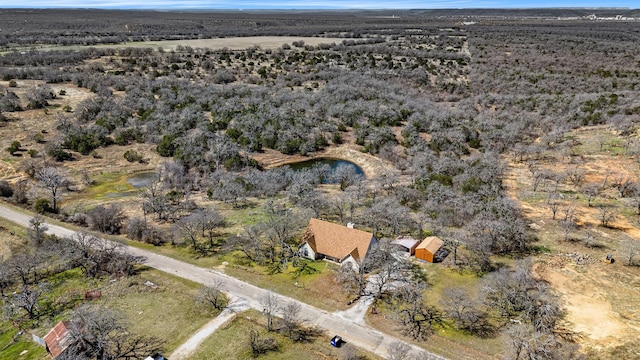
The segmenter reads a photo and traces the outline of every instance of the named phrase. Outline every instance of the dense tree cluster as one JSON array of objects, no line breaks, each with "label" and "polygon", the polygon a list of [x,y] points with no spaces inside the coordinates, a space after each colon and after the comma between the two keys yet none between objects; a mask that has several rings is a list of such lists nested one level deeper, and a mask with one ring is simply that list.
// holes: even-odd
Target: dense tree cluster
[{"label": "dense tree cluster", "polygon": [[[139,258],[125,254],[121,250],[121,245],[86,233],[80,233],[72,238],[59,238],[46,234],[47,228],[41,216],[36,216],[30,222],[28,237],[32,246],[28,251],[19,252],[0,264],[0,294],[3,306],[3,313],[5,317],[20,323],[27,321],[35,321],[44,316],[55,316],[58,308],[67,304],[58,304],[59,299],[55,299],[50,291],[50,285],[47,280],[68,270],[79,269],[87,277],[95,277],[115,275],[124,276],[133,274],[134,266],[140,262]],[[7,293],[8,289],[12,289],[13,294]]]},{"label": "dense tree cluster", "polygon": [[[373,295],[376,305],[385,300],[408,335],[421,340],[448,319],[461,331],[487,337],[497,331],[495,324],[506,325],[514,358],[574,356],[556,333],[563,315],[555,295],[521,263],[515,270],[497,269],[493,255],[523,257],[529,254],[533,237],[517,205],[503,191],[504,154],[526,165],[532,176],[532,192],[547,191],[552,219],[562,222],[566,240],[576,224],[574,210],[562,202],[557,188],[568,186],[588,197],[589,207],[606,190],[614,189],[640,210],[638,181],[608,173],[604,185],[585,181],[585,171],[576,165],[561,173],[545,168],[545,150],[553,149],[570,159],[572,146],[566,131],[584,125],[607,124],[625,134],[635,133],[640,118],[637,23],[598,23],[597,32],[587,21],[516,21],[497,17],[481,19],[471,26],[438,18],[438,10],[429,14],[407,11],[397,20],[360,14],[316,13],[312,18],[296,14],[226,14],[223,22],[220,14],[156,13],[135,22],[129,13],[99,12],[102,22],[71,25],[64,21],[67,12],[28,33],[0,36],[0,45],[109,43],[145,39],[182,39],[234,35],[286,35],[341,36],[343,41],[308,45],[302,39],[270,50],[255,46],[244,49],[199,49],[181,45],[171,51],[146,48],[85,48],[75,51],[14,51],[0,57],[0,77],[14,84],[0,90],[0,115],[10,119],[12,112],[46,108],[57,97],[50,84],[70,83],[91,93],[74,108],[57,113],[53,135],[46,135],[46,162],[24,161],[22,166],[47,197],[34,201],[44,211],[59,212],[60,197],[71,185],[60,163],[92,154],[99,148],[149,144],[165,160],[158,170],[160,179],[141,191],[140,204],[143,217],[128,218],[118,205],[100,205],[85,213],[69,214],[69,220],[105,233],[126,232],[129,237],[159,245],[167,241],[188,246],[199,256],[235,252],[239,261],[265,266],[273,274],[295,266],[299,273],[315,271],[296,253],[301,231],[310,216],[355,223],[372,231],[380,239],[409,233],[419,238],[431,234],[443,237],[456,265],[487,277],[481,294],[470,294],[461,288],[446,288],[439,306],[423,298],[427,283],[410,265],[398,260],[385,239],[357,271],[342,271],[339,280],[354,296]],[[267,151],[308,156],[344,142],[384,161],[389,168],[368,179],[343,166],[333,171],[322,165],[295,171],[285,166],[264,171],[252,156]],[[117,249],[95,237],[81,233],[69,248],[71,257],[87,276],[130,270],[131,260],[116,257]],[[253,206],[256,200],[263,205],[237,234],[222,234],[226,219],[215,205],[224,202],[235,210]],[[1,195],[24,204],[31,193],[25,182],[0,185]],[[31,286],[37,270],[12,271],[9,280]],[[27,299],[41,290],[31,287],[19,304],[30,317],[38,314]],[[609,226],[616,217],[609,207],[599,207],[601,226]],[[144,162],[149,154],[131,150],[121,151],[129,162]],[[202,295],[212,306],[223,306],[217,288]],[[40,80],[23,91],[15,92],[16,80]],[[636,264],[637,248],[628,245],[627,264]],[[283,319],[290,337],[297,329],[295,319]],[[46,243],[34,223],[33,244]],[[12,156],[23,151],[18,142],[7,149]],[[268,297],[269,319],[279,306]],[[16,30],[20,25],[13,19],[2,26]],[[335,183],[330,192],[320,184]],[[43,14],[33,10],[33,22]],[[598,138],[601,149],[609,141]],[[260,348],[257,336],[251,344]],[[192,194],[202,195],[197,203]]]},{"label": "dense tree cluster", "polygon": [[[188,199],[192,191],[206,190],[209,197],[239,206],[248,197],[274,197],[284,192],[292,203],[311,210],[314,216],[335,216],[365,223],[378,235],[395,235],[429,228],[437,232],[456,227],[471,253],[461,260],[481,271],[490,271],[489,254],[525,253],[531,239],[514,205],[502,198],[500,153],[509,151],[522,159],[536,153],[536,145],[527,143],[546,133],[546,146],[559,142],[564,130],[580,124],[609,122],[628,128],[633,125],[636,108],[633,85],[637,75],[629,55],[637,45],[626,38],[614,35],[615,24],[605,24],[611,36],[595,35],[579,23],[570,26],[529,24],[515,32],[509,21],[445,29],[435,26],[392,31],[367,38],[310,46],[301,41],[277,49],[211,50],[180,46],[171,52],[139,48],[38,52],[3,55],[3,77],[68,81],[96,93],[76,107],[72,113],[60,114],[56,124],[60,139],[47,144],[47,153],[59,162],[73,158],[73,152],[88,154],[98,148],[137,142],[154,144],[159,155],[174,158],[162,181],[146,190],[142,208],[162,221],[178,219],[184,210],[194,208]],[[329,200],[316,189],[324,176],[321,168],[295,173],[282,169],[259,172],[248,154],[270,148],[285,154],[311,154],[351,137],[362,150],[393,162],[399,173],[383,175],[372,191],[363,191],[362,180],[349,173],[337,180],[344,195]],[[46,84],[31,88],[23,100],[7,89],[0,98],[4,113],[42,106],[54,95]],[[48,187],[54,212],[63,183]],[[601,53],[593,48],[593,43],[605,48],[609,62],[586,60]],[[130,151],[124,155],[131,161],[142,161],[145,155]],[[579,69],[569,59],[586,61]],[[44,187],[43,169],[35,173]],[[516,85],[504,89],[503,84],[516,81]],[[604,63],[607,69],[589,68]],[[583,83],[575,83],[579,72]]]}]

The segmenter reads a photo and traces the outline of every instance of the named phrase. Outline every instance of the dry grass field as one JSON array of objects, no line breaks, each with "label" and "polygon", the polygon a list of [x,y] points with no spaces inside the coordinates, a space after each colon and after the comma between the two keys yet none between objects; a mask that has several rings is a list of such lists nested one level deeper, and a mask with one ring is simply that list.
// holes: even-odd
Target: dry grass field
[{"label": "dry grass field", "polygon": [[[625,197],[613,183],[627,179],[640,183],[639,134],[620,134],[611,125],[575,128],[554,144],[514,137],[527,155],[502,154],[506,170],[502,179],[506,196],[518,204],[534,237],[533,272],[537,278],[548,282],[559,296],[567,315],[561,327],[574,333],[583,353],[594,359],[640,359],[640,267],[625,265],[625,243],[640,240],[640,195]],[[227,88],[272,90],[290,96],[278,106],[297,101],[299,93],[318,94],[336,84],[324,80],[318,63],[343,75],[354,69],[353,82],[363,81],[360,72],[380,74],[381,89],[420,103],[428,100],[453,109],[473,106],[459,100],[484,93],[471,87],[473,62],[488,44],[467,41],[468,29],[462,28],[450,36],[461,40],[441,49],[426,31],[420,50],[431,49],[435,55],[422,54],[424,82],[415,93],[401,94],[400,88],[418,85],[406,81],[413,61],[420,58],[399,50],[414,50],[404,38],[380,35],[388,41],[379,48],[397,46],[398,54],[386,53],[362,52],[334,58],[346,45],[314,52],[310,46],[343,42],[342,38],[275,36],[137,42],[95,46],[104,49],[145,47],[161,50],[140,58],[116,53],[83,61],[85,76],[93,71],[121,85],[108,88],[116,101],[137,96],[123,85],[128,75],[167,91],[171,84],[189,84],[183,89],[173,85],[172,90],[187,99],[175,102],[152,87],[146,88],[151,106],[126,108],[134,121],[146,122],[145,111],[160,105],[173,109],[192,107],[198,111],[198,129],[214,135],[232,130],[242,135],[250,132],[239,114],[249,110],[241,106],[231,116],[234,125],[215,123],[224,117],[213,107]],[[127,181],[131,175],[155,171],[176,152],[162,159],[155,147],[180,115],[172,110],[143,143],[101,146],[86,156],[73,152],[74,160],[56,163],[71,180],[60,201],[63,214],[87,213],[98,204],[120,203],[129,219],[143,216],[164,233],[168,243],[161,247],[130,240],[129,243],[206,268],[213,268],[261,287],[268,288],[326,310],[345,310],[351,298],[339,290],[333,264],[314,263],[318,273],[295,276],[291,266],[274,275],[267,266],[250,261],[240,251],[224,248],[224,242],[265,220],[267,198],[248,192],[239,205],[213,196],[213,187],[203,181],[185,196],[200,208],[216,208],[226,220],[215,235],[217,243],[203,253],[189,247],[174,220],[142,212],[140,192]],[[252,149],[248,137],[237,158],[247,155],[265,170],[321,156],[354,162],[364,170],[369,189],[417,184],[416,174],[435,163],[454,174],[454,166],[436,159],[449,155],[461,167],[490,148],[490,141],[474,137],[483,120],[482,112],[500,113],[500,101],[475,99],[476,112],[445,112],[422,124],[426,111],[383,126],[368,124],[385,113],[387,104],[373,112],[384,96],[370,94],[372,101],[361,105],[364,111],[349,122],[322,132],[328,138],[333,132],[342,137],[310,152],[286,148],[287,156],[276,146]],[[8,120],[0,123],[0,179],[14,183],[27,177],[29,163],[53,162],[46,153],[49,144],[60,141],[63,133],[55,129],[61,117],[72,116],[82,102],[96,96],[96,86],[77,87],[68,78],[66,83],[47,84],[57,96],[44,109],[3,112]],[[180,303],[189,301],[197,288],[146,270],[143,274],[163,289],[154,293],[141,284],[142,276],[114,284],[109,305],[125,311],[137,330],[163,338],[168,349],[173,349],[207,319],[196,306],[180,311]],[[511,324],[507,317],[492,314],[496,331],[485,338],[456,330],[450,318],[419,345],[453,359],[500,359],[509,351],[505,331]],[[430,281],[425,294],[430,306],[443,309],[443,289],[460,286],[473,294],[480,293],[484,278],[471,270],[462,270],[446,262],[441,264],[420,264]],[[252,326],[261,326],[255,320],[239,318],[213,337],[194,358],[249,358],[244,337]],[[282,339],[285,348],[264,358],[275,359],[293,358],[292,352],[310,352],[309,358],[334,358],[341,355],[322,343],[302,347]],[[432,217],[419,231],[436,231],[452,226],[426,213],[433,195],[416,194],[417,202],[405,213],[422,221]],[[409,341],[387,307],[367,316],[369,325]],[[6,257],[23,242],[17,229],[0,221],[0,258]],[[25,94],[45,81],[15,79],[0,82],[1,87],[16,93],[26,109]],[[325,123],[348,114],[354,104],[345,100],[357,88],[345,87],[344,108],[299,132],[304,135]],[[200,62],[210,52],[191,49],[238,50],[250,47],[260,55],[252,57],[242,51]],[[527,251],[523,249],[492,259],[495,265],[515,268],[516,258]],[[169,305],[175,314],[168,326],[158,330],[154,322]],[[313,188],[328,198],[339,194],[337,185],[321,185]],[[457,181],[464,177],[447,173],[451,188],[462,188],[465,195],[454,199],[472,199]],[[122,156],[130,149],[144,155],[144,162],[129,162]],[[38,50],[76,50],[85,46],[42,45]],[[187,165],[193,172],[217,179],[210,168]],[[370,151],[369,146],[391,137],[385,152]],[[388,131],[360,136],[368,142],[355,140],[365,126]],[[288,208],[298,206],[282,192],[273,197]],[[598,194],[588,201],[583,185],[598,184]],[[444,131],[463,124],[434,125],[465,118],[464,131]],[[435,155],[432,160],[416,161],[421,146]],[[238,103],[267,104],[270,97],[250,99],[238,98]],[[28,197],[33,201],[49,194],[34,186]],[[200,95],[217,94],[207,101],[188,97],[200,89]],[[230,84],[216,77],[228,71],[236,74]],[[571,181],[566,174],[580,170],[584,175],[580,181]],[[494,74],[479,82],[499,93],[489,80],[501,76]],[[22,147],[13,155],[6,150],[17,139]],[[442,27],[437,38],[443,40],[455,29]],[[263,113],[255,109],[255,122],[271,121]],[[369,204],[359,204],[356,213],[370,207],[376,199],[366,199]],[[402,81],[396,84],[386,76],[397,71]],[[265,51],[304,41],[290,50]],[[479,132],[502,132],[503,127],[488,127]],[[301,102],[301,108],[309,111],[315,102]],[[286,133],[290,124],[283,122],[277,130]],[[235,181],[245,185],[242,169]],[[372,190],[373,197],[391,195]],[[611,253],[616,262],[603,261]],[[195,126],[180,137],[195,133]],[[505,54],[507,58],[515,57],[518,51]],[[434,185],[441,181],[424,178]],[[172,297],[167,306],[161,299]],[[184,294],[173,294],[173,286]],[[501,178],[495,175],[496,190]],[[411,225],[401,231],[415,231]],[[496,63],[490,58],[481,64]],[[491,196],[503,197],[499,190]],[[402,195],[411,198],[411,190]]]},{"label": "dry grass field", "polygon": [[[608,189],[592,200],[592,206],[588,206],[586,197],[575,190],[573,185],[562,183],[558,190],[562,197],[560,211],[571,206],[575,208],[576,226],[570,233],[566,242],[560,214],[554,221],[547,194],[556,186],[550,182],[543,184],[534,193],[531,172],[524,163],[510,162],[505,181],[508,193],[514,200],[518,201],[538,240],[535,245],[547,251],[535,257],[535,273],[550,284],[561,297],[567,312],[567,327],[578,334],[578,342],[590,358],[640,358],[636,342],[640,335],[640,268],[624,264],[624,240],[640,241],[639,218],[631,204],[614,189]],[[564,160],[557,152],[546,152],[538,162],[540,166],[552,171],[559,172],[576,166],[585,170],[585,182],[603,183],[608,176],[610,182],[614,177],[621,176],[637,179],[640,169],[637,159],[633,156],[627,155],[616,145],[623,143],[623,137],[606,128],[594,127],[577,130],[567,135],[575,142],[571,149],[572,155]],[[613,222],[606,227],[601,225],[599,208],[608,207],[614,208],[617,214]],[[608,253],[618,260],[611,264],[604,261]],[[606,136],[605,145],[601,148],[595,139]],[[593,245],[586,246],[584,240],[589,235]]]},{"label": "dry grass field", "polygon": [[[280,47],[284,44],[291,44],[292,42],[301,41],[308,45],[316,46],[320,44],[340,43],[343,39],[339,38],[313,37],[275,36],[252,36],[247,37],[233,37],[206,39],[167,40],[155,41],[132,42],[117,44],[99,44],[92,46],[96,48],[136,48],[149,47],[166,51],[174,51],[179,46],[197,48],[207,48],[213,50],[229,49],[230,50],[242,50],[251,47],[259,47],[263,49],[275,49]],[[39,50],[75,50],[83,46],[57,46],[45,45],[47,46],[35,47]]]}]

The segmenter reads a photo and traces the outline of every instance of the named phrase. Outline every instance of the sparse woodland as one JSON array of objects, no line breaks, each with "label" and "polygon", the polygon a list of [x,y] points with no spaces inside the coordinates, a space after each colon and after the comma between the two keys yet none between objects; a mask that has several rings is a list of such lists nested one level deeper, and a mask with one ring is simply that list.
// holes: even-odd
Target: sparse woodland
[{"label": "sparse woodland", "polygon": [[[617,264],[633,274],[640,263],[640,242],[627,228],[637,227],[640,210],[640,183],[637,160],[640,150],[637,134],[640,118],[640,21],[541,20],[519,11],[477,15],[474,25],[462,25],[472,14],[460,12],[364,12],[298,14],[270,13],[153,13],[84,12],[88,18],[101,16],[100,22],[79,21],[74,11],[0,13],[0,130],[4,161],[12,167],[0,184],[0,197],[90,230],[186,251],[194,258],[234,259],[237,266],[272,275],[287,272],[314,274],[314,264],[300,258],[297,252],[302,232],[310,216],[341,223],[352,222],[383,240],[357,272],[341,270],[334,275],[351,300],[372,291],[374,313],[387,314],[397,333],[422,343],[445,328],[473,341],[492,341],[499,348],[477,356],[488,359],[497,354],[509,359],[576,359],[591,356],[633,355],[623,344],[609,352],[591,353],[580,346],[583,334],[571,328],[561,295],[538,273],[538,260],[558,244],[562,251],[616,253]],[[9,295],[16,288],[26,289],[21,294],[45,294],[44,273],[78,267],[88,278],[130,271],[134,259],[111,258],[112,248],[95,252],[77,248],[99,240],[89,235],[75,243],[43,237],[37,218],[30,232],[31,249],[0,264],[2,296],[10,318],[31,322],[44,314],[36,297],[31,302]],[[88,197],[101,170],[79,168],[74,164],[98,161],[107,152],[141,168],[155,164],[160,178],[129,200],[89,199],[91,206],[79,206],[77,198]],[[441,236],[450,255],[441,266],[468,276],[474,284],[448,286],[432,298],[430,269],[395,257],[388,240],[400,235]],[[332,173],[321,165],[301,172],[260,162],[262,153],[283,157],[320,156],[329,149],[349,147],[383,163],[383,170],[363,178],[344,168]],[[302,40],[275,48],[211,49],[177,45],[173,51],[145,46],[143,41],[200,39],[213,37],[277,35],[344,38],[341,42],[307,44]],[[625,159],[624,168],[595,169],[590,161],[604,155]],[[60,87],[71,86],[86,94],[77,104],[55,105],[69,96]],[[26,113],[48,119],[49,127],[20,125]],[[544,209],[545,215],[532,219],[521,203]],[[624,241],[607,242],[600,231],[615,231]],[[65,45],[74,49],[38,51],[38,46]],[[576,10],[539,16],[586,16]],[[99,47],[138,40],[138,47]],[[406,359],[406,349],[399,345],[391,358]],[[550,225],[550,232],[537,232],[539,218]],[[4,136],[5,128],[21,134],[17,138]],[[373,274],[375,291],[365,287]],[[288,336],[297,328],[288,320]],[[50,268],[39,269],[45,259]]]}]

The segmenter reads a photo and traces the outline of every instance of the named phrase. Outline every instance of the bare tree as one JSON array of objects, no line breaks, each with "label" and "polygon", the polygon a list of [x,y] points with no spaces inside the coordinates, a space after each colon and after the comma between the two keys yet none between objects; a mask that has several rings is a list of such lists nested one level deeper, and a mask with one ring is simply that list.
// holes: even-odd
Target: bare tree
[{"label": "bare tree", "polygon": [[295,330],[300,326],[300,318],[301,306],[298,302],[294,301],[290,301],[285,304],[281,309],[282,315],[282,321],[286,331],[289,338],[294,339],[293,335]]},{"label": "bare tree", "polygon": [[43,307],[43,301],[49,286],[46,282],[32,286],[24,285],[21,290],[13,295],[12,303],[14,307],[24,310],[29,319],[34,319],[42,315]]},{"label": "bare tree", "polygon": [[605,171],[605,176],[602,184],[601,189],[604,190],[608,188],[609,184],[608,182],[611,176],[616,174],[615,173],[614,170],[610,168],[606,168]]},{"label": "bare tree", "polygon": [[422,282],[415,281],[407,283],[396,289],[395,294],[396,300],[394,304],[394,312],[397,320],[403,325],[405,333],[415,339],[423,339],[433,333],[435,325],[442,325],[442,317],[440,312],[434,307],[427,304],[423,293],[427,285]]},{"label": "bare tree", "polygon": [[245,198],[247,191],[244,185],[241,177],[233,173],[227,172],[220,170],[222,171],[216,171],[213,175],[214,178],[210,179],[212,183],[209,194],[210,198],[214,198],[226,202],[230,202],[234,207],[238,207],[241,200]]},{"label": "bare tree", "polygon": [[508,337],[507,343],[509,347],[509,358],[511,359],[518,360],[522,358],[525,359],[527,358],[527,354],[526,354],[528,346],[527,341],[530,335],[529,327],[522,324],[511,326],[506,332]]},{"label": "bare tree", "polygon": [[340,193],[333,197],[330,201],[331,207],[339,217],[341,223],[345,224],[346,215],[352,203],[350,194],[346,193]]},{"label": "bare tree", "polygon": [[217,229],[222,226],[223,226],[225,221],[223,215],[215,209],[206,208],[196,212],[198,217],[201,228],[202,233],[202,237],[207,238],[209,243],[209,247],[213,248],[214,244],[213,239]]},{"label": "bare tree", "polygon": [[615,210],[609,207],[605,206],[601,206],[600,208],[599,206],[599,216],[601,223],[602,227],[609,227],[611,222],[615,221],[617,217]]},{"label": "bare tree", "polygon": [[445,310],[450,318],[454,319],[458,330],[463,329],[469,332],[482,337],[490,335],[494,330],[488,320],[488,316],[486,312],[480,308],[480,302],[472,298],[467,289],[460,287],[450,287],[443,290],[443,295],[442,302]]},{"label": "bare tree", "polygon": [[122,244],[84,233],[75,233],[68,241],[69,246],[73,248],[72,254],[75,264],[80,267],[85,276],[92,277],[96,277],[102,274],[120,274],[129,275],[133,273],[133,266],[142,261],[142,259],[122,252]]},{"label": "bare tree", "polygon": [[382,239],[367,253],[360,270],[369,274],[367,281],[364,285],[367,285],[374,297],[374,301],[370,311],[374,312],[377,311],[376,307],[381,297],[395,287],[400,282],[412,277],[410,273],[412,268],[407,257],[399,256],[397,248],[391,243],[390,239]]},{"label": "bare tree", "polygon": [[13,275],[19,278],[23,286],[39,282],[38,281],[38,275],[42,262],[42,258],[40,253],[38,251],[31,253],[20,253],[13,256],[5,262],[5,264]]},{"label": "bare tree", "polygon": [[536,166],[529,166],[529,168],[532,174],[532,191],[536,192],[539,186],[546,177],[546,172],[542,169],[541,169]]},{"label": "bare tree", "polygon": [[17,203],[20,204],[25,204],[28,200],[29,185],[27,180],[19,180],[14,184],[12,200]]},{"label": "bare tree", "polygon": [[443,294],[442,301],[444,308],[447,312],[448,316],[455,320],[456,324],[456,329],[459,330],[464,326],[464,322],[467,312],[471,310],[473,306],[473,301],[468,292],[465,288],[457,287],[450,287],[443,290]]},{"label": "bare tree", "polygon": [[[179,231],[192,246],[194,250],[204,255],[213,249],[214,245],[214,241],[213,241],[216,230],[218,228],[224,224],[224,219],[220,213],[214,209],[201,209],[203,210],[198,210],[179,220],[175,226]],[[201,237],[208,239],[208,245],[201,244],[198,239]]]},{"label": "bare tree", "polygon": [[127,218],[121,205],[116,203],[112,203],[105,205],[98,205],[88,213],[92,229],[108,234],[119,234],[123,226],[124,222]]},{"label": "bare tree", "polygon": [[83,359],[87,358],[101,360],[130,359],[140,359],[160,350],[162,344],[156,338],[134,334],[128,331],[124,318],[118,313],[102,306],[84,305],[75,310],[69,327],[69,331],[73,339],[72,344],[67,350],[73,359]]},{"label": "bare tree", "polygon": [[194,213],[182,218],[176,222],[174,226],[178,229],[179,233],[184,237],[187,242],[189,242],[194,250],[206,256],[206,249],[200,245],[199,240],[199,236],[201,232],[201,225],[199,216],[195,213]]},{"label": "bare tree", "polygon": [[262,297],[261,297],[259,301],[263,308],[263,313],[267,319],[267,330],[270,331],[274,330],[273,323],[273,319],[277,310],[278,310],[280,302],[280,298],[274,293],[269,291]]},{"label": "bare tree", "polygon": [[59,199],[62,191],[65,190],[68,184],[68,179],[64,173],[59,168],[48,166],[36,171],[35,176],[39,186],[49,191],[52,204],[52,208],[55,213],[58,210],[57,205]]},{"label": "bare tree", "polygon": [[346,190],[349,186],[353,185],[361,175],[358,175],[354,167],[350,165],[341,164],[337,166],[332,175],[332,179],[335,183],[339,184],[340,190],[342,191]]},{"label": "bare tree", "polygon": [[462,244],[459,240],[450,238],[443,238],[445,246],[452,250],[453,252],[454,265],[459,265],[458,258],[458,250]]},{"label": "bare tree", "polygon": [[592,206],[592,202],[600,193],[602,189],[601,185],[597,183],[587,183],[583,185],[581,189],[582,193],[586,195],[587,197],[588,202],[588,206],[591,207]]},{"label": "bare tree", "polygon": [[278,348],[278,342],[275,338],[267,337],[261,337],[259,332],[260,331],[256,330],[252,324],[249,333],[249,344],[252,351],[253,356],[257,357],[260,355],[276,349]]},{"label": "bare tree", "polygon": [[485,303],[489,306],[499,311],[503,317],[509,317],[517,315],[526,308],[528,296],[527,290],[535,285],[535,281],[526,264],[519,264],[515,271],[504,268],[502,268],[486,277],[483,286],[483,291],[485,298]]},{"label": "bare tree", "polygon": [[211,284],[202,288],[199,298],[204,302],[211,305],[217,310],[221,310],[225,308],[227,304],[227,299],[222,290],[223,286],[221,281],[215,279]]},{"label": "bare tree", "polygon": [[576,208],[574,202],[567,207],[562,210],[563,218],[561,224],[563,231],[564,237],[564,241],[568,240],[570,232],[574,229],[576,225],[575,220],[575,210]]},{"label": "bare tree", "polygon": [[608,134],[599,133],[601,134],[597,134],[595,137],[599,146],[600,151],[602,151],[604,146],[610,138],[610,135]]},{"label": "bare tree", "polygon": [[48,227],[44,221],[44,216],[37,214],[29,220],[29,226],[27,234],[29,239],[32,244],[36,246],[40,246],[44,240],[46,236],[46,232],[48,231]]},{"label": "bare tree", "polygon": [[236,143],[231,142],[227,136],[221,135],[214,135],[208,142],[208,152],[204,155],[207,160],[212,163],[212,167],[216,170],[221,170],[223,165],[224,161],[234,156],[238,153],[239,148]]},{"label": "bare tree", "polygon": [[389,360],[409,360],[411,347],[409,344],[399,341],[395,341],[390,344],[388,348],[388,352],[389,356],[386,358]]},{"label": "bare tree", "polygon": [[28,88],[25,95],[27,102],[27,107],[30,109],[39,109],[48,106],[48,100],[55,98],[55,94],[51,88],[48,84],[37,86],[33,86]]},{"label": "bare tree", "polygon": [[568,179],[572,184],[575,188],[576,190],[579,189],[585,177],[585,171],[576,166],[570,168],[566,170],[566,175]]},{"label": "bare tree", "polygon": [[583,357],[576,351],[574,347],[563,344],[554,333],[536,331],[530,324],[516,324],[506,329],[506,340],[508,348],[508,358],[515,360],[544,359],[579,359]]},{"label": "bare tree", "polygon": [[547,200],[547,205],[551,211],[552,213],[552,220],[556,220],[556,215],[560,207],[561,201],[560,203],[559,194],[557,193],[550,193]]},{"label": "bare tree", "polygon": [[374,202],[372,206],[365,211],[365,223],[372,228],[373,235],[379,238],[379,232],[384,229],[386,233],[393,235],[397,235],[403,232],[403,230],[415,228],[415,224],[411,216],[411,212],[407,207],[402,205],[394,197],[387,197],[385,198],[380,198]]},{"label": "bare tree", "polygon": [[165,221],[178,215],[177,213],[179,209],[177,202],[172,200],[165,191],[165,190],[160,181],[151,184],[144,189],[141,194],[142,200],[142,208],[145,215],[151,213],[156,214],[159,221]]},{"label": "bare tree", "polygon": [[551,172],[550,177],[549,177],[554,183],[554,190],[552,191],[557,192],[558,190],[559,184],[565,180],[566,176],[567,175],[563,172]]},{"label": "bare tree", "polygon": [[620,248],[620,252],[621,252],[626,265],[633,266],[637,265],[635,258],[640,252],[640,243],[638,240],[631,238],[626,238],[622,243]]},{"label": "bare tree", "polygon": [[352,262],[347,262],[342,264],[338,271],[337,278],[338,282],[342,285],[343,289],[356,299],[364,295],[367,283],[365,275],[366,275],[364,266],[355,266]]},{"label": "bare tree", "polygon": [[226,249],[241,251],[251,262],[262,262],[263,256],[263,251],[261,245],[262,240],[261,237],[262,227],[258,225],[246,227],[239,235],[230,237],[224,245]]},{"label": "bare tree", "polygon": [[297,250],[296,233],[305,219],[304,213],[290,209],[276,203],[271,199],[266,202],[264,208],[267,219],[261,224],[264,240],[262,246],[266,253],[266,258],[274,265],[273,271],[279,272],[288,265],[290,260],[294,260],[298,255]]},{"label": "bare tree", "polygon": [[632,178],[622,175],[622,178],[617,179],[612,185],[619,191],[621,196],[626,198],[635,195],[640,189],[640,185],[635,181]]},{"label": "bare tree", "polygon": [[585,246],[591,248],[595,248],[601,246],[601,245],[597,240],[594,234],[593,229],[589,226],[588,226],[585,231],[584,242]]}]

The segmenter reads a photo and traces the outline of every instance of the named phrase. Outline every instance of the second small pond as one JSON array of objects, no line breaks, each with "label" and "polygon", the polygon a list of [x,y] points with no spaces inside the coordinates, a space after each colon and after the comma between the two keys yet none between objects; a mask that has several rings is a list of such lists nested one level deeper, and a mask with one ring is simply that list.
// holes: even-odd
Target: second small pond
[{"label": "second small pond", "polygon": [[138,173],[127,178],[128,183],[135,188],[142,188],[148,186],[159,179],[158,173],[154,172],[145,172],[141,173]]}]

